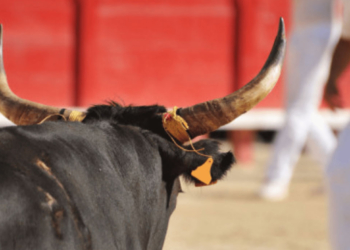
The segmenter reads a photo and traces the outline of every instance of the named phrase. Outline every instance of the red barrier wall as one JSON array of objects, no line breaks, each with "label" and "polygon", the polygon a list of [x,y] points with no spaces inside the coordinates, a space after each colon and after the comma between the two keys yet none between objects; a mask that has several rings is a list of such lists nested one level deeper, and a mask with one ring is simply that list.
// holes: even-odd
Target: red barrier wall
[{"label": "red barrier wall", "polygon": [[157,103],[169,106],[184,106],[225,95],[232,90],[233,82],[233,57],[235,22],[235,14],[231,1],[222,0],[218,1],[178,0],[126,1],[97,0],[99,1],[82,2],[82,9],[89,14],[82,21],[82,27],[89,27],[83,31],[82,42],[89,39],[85,53],[81,55],[83,60],[87,57],[91,58],[82,70],[84,79],[80,86],[80,94],[78,104],[83,106],[109,99],[113,99],[128,104],[153,104]]},{"label": "red barrier wall", "polygon": [[75,8],[73,2],[69,0],[52,1],[42,0],[18,0],[14,1],[0,0],[0,21],[3,25],[4,33],[4,62],[10,87],[17,94],[21,97],[35,101],[55,105],[71,106],[75,104],[75,53],[74,49],[75,39]]},{"label": "red barrier wall", "polygon": [[[0,21],[4,26],[4,47],[5,65],[11,88],[21,97],[48,104],[66,106],[78,105],[87,106],[112,99],[127,104],[152,104],[157,103],[169,106],[185,106],[226,95],[254,77],[262,66],[272,45],[277,29],[279,16],[284,16],[288,24],[288,1],[266,0],[171,0],[167,1],[159,0],[83,0],[43,1],[19,0],[13,1],[1,0]],[[281,83],[261,106],[279,106],[281,102]]]}]

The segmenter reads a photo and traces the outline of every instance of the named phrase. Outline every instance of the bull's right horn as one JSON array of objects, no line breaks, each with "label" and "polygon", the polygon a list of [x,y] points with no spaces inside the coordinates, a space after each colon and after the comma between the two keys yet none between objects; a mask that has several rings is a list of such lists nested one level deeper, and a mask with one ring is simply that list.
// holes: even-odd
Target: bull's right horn
[{"label": "bull's right horn", "polygon": [[68,109],[61,109],[36,103],[26,100],[20,98],[13,93],[9,88],[5,71],[3,61],[3,40],[2,36],[3,32],[2,26],[0,23],[0,112],[7,118],[14,123],[18,125],[28,125],[35,124],[39,123],[44,120],[56,120],[63,116],[65,120],[74,120],[78,121],[83,119],[85,115],[83,112],[67,110]]},{"label": "bull's right horn", "polygon": [[194,105],[194,106],[183,108],[178,110],[177,114],[181,116],[187,123],[189,127],[188,132],[192,138],[193,137],[211,132],[216,130],[220,127],[230,122],[253,107],[268,95],[275,85],[280,75],[284,57],[286,44],[285,32],[283,19],[281,17],[278,32],[272,49],[269,56],[262,69],[256,77],[240,89],[229,95],[222,98],[217,99]]}]

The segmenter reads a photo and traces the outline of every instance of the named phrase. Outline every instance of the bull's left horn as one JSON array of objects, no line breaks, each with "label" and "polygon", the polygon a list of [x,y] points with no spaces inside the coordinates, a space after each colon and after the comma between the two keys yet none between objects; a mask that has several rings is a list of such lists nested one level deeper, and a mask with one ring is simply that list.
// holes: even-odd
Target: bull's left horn
[{"label": "bull's left horn", "polygon": [[18,125],[27,125],[36,124],[46,119],[49,120],[56,120],[62,116],[67,120],[78,120],[84,118],[84,113],[76,111],[61,109],[36,103],[26,100],[20,98],[13,93],[9,88],[5,71],[3,61],[3,51],[2,26],[0,23],[0,112],[7,118],[14,123]]},{"label": "bull's left horn", "polygon": [[262,69],[256,77],[240,89],[225,97],[209,101],[185,108],[179,109],[177,114],[184,118],[189,126],[189,130],[188,131],[191,137],[193,137],[211,132],[216,130],[220,127],[232,121],[239,116],[252,108],[268,95],[275,85],[280,75],[284,57],[286,44],[285,31],[283,18],[280,18],[278,33],[275,40],[274,44],[269,56]]}]

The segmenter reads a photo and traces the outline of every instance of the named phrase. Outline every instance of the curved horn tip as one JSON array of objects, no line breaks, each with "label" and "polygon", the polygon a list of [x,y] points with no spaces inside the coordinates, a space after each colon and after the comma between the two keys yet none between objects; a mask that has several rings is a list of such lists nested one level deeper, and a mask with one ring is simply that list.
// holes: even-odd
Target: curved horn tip
[{"label": "curved horn tip", "polygon": [[280,17],[278,32],[278,36],[282,38],[283,39],[285,39],[285,26],[283,17]]},{"label": "curved horn tip", "polygon": [[[233,120],[253,107],[260,101],[267,96],[276,84],[281,72],[286,48],[286,40],[284,22],[282,16],[279,20],[279,25],[276,37],[270,53],[262,69],[255,78],[243,87],[231,94],[225,97],[209,101],[179,110],[180,114],[187,122],[189,126],[189,133],[193,137],[213,131]],[[211,121],[204,124],[204,120]]]},{"label": "curved horn tip", "polygon": [[0,24],[0,73],[4,72],[3,59],[3,26],[4,25]]},{"label": "curved horn tip", "polygon": [[279,25],[277,34],[275,38],[275,41],[269,56],[263,68],[266,68],[271,66],[280,64],[282,66],[283,61],[285,53],[286,45],[286,40],[285,29],[284,20],[281,16],[279,20]]}]

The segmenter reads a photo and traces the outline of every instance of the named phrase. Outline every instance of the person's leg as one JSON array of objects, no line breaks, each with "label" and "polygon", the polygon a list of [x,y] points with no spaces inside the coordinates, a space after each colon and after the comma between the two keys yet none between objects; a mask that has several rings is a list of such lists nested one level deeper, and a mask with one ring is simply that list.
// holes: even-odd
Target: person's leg
[{"label": "person's leg", "polygon": [[316,161],[324,168],[325,168],[328,163],[331,156],[336,146],[337,142],[336,137],[330,127],[321,116],[321,115],[317,113],[313,116],[307,141],[306,142],[307,149],[311,154]]},{"label": "person's leg", "polygon": [[275,141],[272,156],[267,168],[267,180],[260,193],[261,197],[268,199],[275,200],[281,199],[286,196],[293,169],[303,147],[312,126],[312,118],[317,111],[322,95],[323,87],[328,75],[331,55],[340,34],[340,23],[335,23],[333,11],[334,10],[333,1],[329,0],[294,0],[294,28],[291,35],[287,59],[287,77],[286,81],[287,93],[287,100],[286,121],[283,128],[279,132]]},{"label": "person's leg", "polygon": [[350,175],[350,122],[339,136],[339,142],[330,162],[326,169],[326,177],[328,184],[329,194],[330,229],[331,241],[334,250],[350,250]]},{"label": "person's leg", "polygon": [[288,189],[290,181],[292,177],[293,169],[299,157],[309,131],[309,129],[311,122],[312,112],[298,113],[294,110],[288,114],[285,125],[278,133],[273,146],[272,155],[266,171],[266,180],[260,192],[260,196],[265,199],[274,200],[280,200],[285,198],[288,194]]}]

